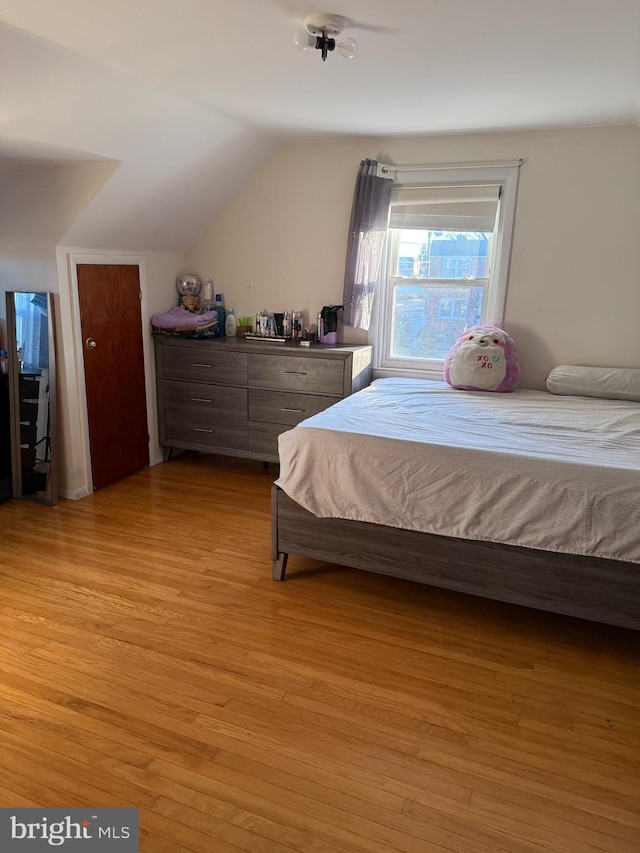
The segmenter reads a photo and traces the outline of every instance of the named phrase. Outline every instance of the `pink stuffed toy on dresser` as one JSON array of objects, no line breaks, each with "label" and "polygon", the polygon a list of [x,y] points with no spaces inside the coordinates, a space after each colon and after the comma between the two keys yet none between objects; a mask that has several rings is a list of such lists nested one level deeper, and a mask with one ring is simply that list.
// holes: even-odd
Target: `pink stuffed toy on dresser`
[{"label": "pink stuffed toy on dresser", "polygon": [[520,365],[514,341],[503,329],[490,325],[481,325],[466,330],[460,335],[447,356],[444,367],[444,378],[448,384],[457,389],[474,391],[509,392],[514,391],[518,384],[520,376]]}]

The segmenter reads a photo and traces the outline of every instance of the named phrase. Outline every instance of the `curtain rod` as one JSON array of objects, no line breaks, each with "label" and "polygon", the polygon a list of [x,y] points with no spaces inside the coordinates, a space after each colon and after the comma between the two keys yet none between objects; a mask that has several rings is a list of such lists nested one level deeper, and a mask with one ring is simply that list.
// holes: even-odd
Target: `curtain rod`
[{"label": "curtain rod", "polygon": [[461,169],[490,168],[510,167],[521,166],[525,161],[521,158],[515,160],[505,161],[482,162],[470,163],[448,163],[424,165],[405,165],[397,166],[389,164],[379,164],[380,170],[383,174],[388,174],[394,172],[407,172],[411,171],[418,172],[436,170]]}]

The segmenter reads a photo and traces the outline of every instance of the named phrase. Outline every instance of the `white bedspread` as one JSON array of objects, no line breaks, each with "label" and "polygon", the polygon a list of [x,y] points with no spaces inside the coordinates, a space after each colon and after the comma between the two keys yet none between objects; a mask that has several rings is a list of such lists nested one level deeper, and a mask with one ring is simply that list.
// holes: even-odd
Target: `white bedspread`
[{"label": "white bedspread", "polygon": [[445,384],[411,379],[382,379],[279,436],[281,468],[277,483],[290,497],[317,516],[352,519],[425,532],[640,563],[640,403],[553,395],[547,392],[519,390],[511,394],[455,391]]}]

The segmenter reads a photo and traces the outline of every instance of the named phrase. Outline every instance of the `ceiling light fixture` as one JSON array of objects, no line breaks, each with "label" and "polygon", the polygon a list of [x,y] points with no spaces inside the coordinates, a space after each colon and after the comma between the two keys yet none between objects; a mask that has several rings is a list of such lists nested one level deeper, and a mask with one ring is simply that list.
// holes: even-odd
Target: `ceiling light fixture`
[{"label": "ceiling light fixture", "polygon": [[339,38],[342,32],[349,24],[348,19],[340,15],[332,14],[313,14],[306,17],[304,21],[305,30],[297,32],[294,36],[294,44],[299,51],[306,51],[309,47],[321,50],[322,60],[326,61],[328,53],[337,50],[340,55],[347,59],[353,58],[357,51],[357,44],[355,40],[344,36]]}]

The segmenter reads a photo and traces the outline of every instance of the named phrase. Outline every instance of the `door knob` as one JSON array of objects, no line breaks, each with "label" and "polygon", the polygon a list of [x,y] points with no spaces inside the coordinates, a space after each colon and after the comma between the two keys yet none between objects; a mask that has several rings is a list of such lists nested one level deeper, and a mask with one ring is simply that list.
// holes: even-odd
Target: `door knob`
[{"label": "door knob", "polygon": [[85,344],[88,349],[91,349],[96,348],[97,344],[95,340],[91,337],[90,337],[86,339]]}]

